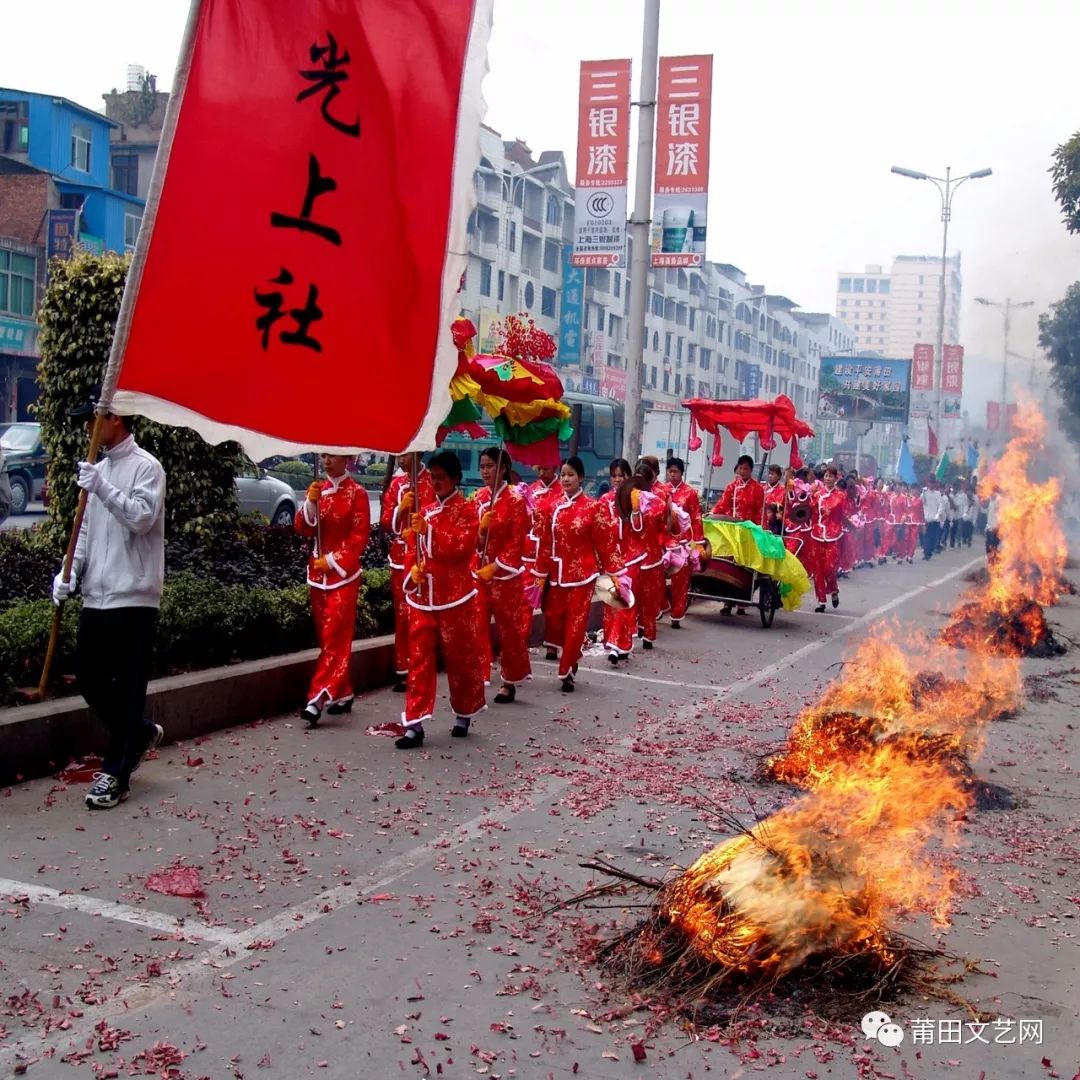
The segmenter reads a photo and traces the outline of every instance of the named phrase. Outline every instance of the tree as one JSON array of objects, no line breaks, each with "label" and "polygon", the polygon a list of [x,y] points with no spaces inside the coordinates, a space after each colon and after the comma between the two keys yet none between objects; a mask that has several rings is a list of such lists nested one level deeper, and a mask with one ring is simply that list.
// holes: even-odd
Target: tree
[{"label": "tree", "polygon": [[[87,439],[83,422],[69,418],[68,411],[88,400],[93,386],[101,381],[109,353],[129,263],[129,259],[111,253],[100,255],[84,252],[69,260],[54,260],[50,265],[50,278],[39,311],[41,361],[38,369],[39,396],[35,409],[42,426],[42,440],[49,457],[49,520],[45,526],[46,540],[56,549],[65,546],[76,507],[75,462],[86,455]],[[194,431],[138,419],[133,430],[138,442],[161,460],[167,479],[166,536],[192,532],[210,541],[218,529],[234,530],[238,520],[235,485],[236,445],[210,446]]]},{"label": "tree", "polygon": [[[1059,419],[1064,430],[1076,443],[1080,445],[1080,282],[1075,282],[1069,289],[1064,298],[1051,306],[1050,311],[1041,315],[1039,321],[1039,345],[1050,357],[1053,383],[1063,404]],[[1080,171],[1077,175],[1078,195],[1080,199]]]},{"label": "tree", "polygon": [[1080,233],[1080,131],[1077,131],[1069,140],[1057,147],[1052,156],[1053,163],[1049,171],[1053,181],[1053,193],[1061,208],[1066,228],[1071,233]]}]

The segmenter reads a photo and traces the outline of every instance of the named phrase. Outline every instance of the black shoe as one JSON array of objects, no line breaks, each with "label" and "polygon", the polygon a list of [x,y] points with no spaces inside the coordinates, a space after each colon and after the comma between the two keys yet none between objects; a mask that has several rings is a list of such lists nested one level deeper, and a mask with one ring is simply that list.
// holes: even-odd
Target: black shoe
[{"label": "black shoe", "polygon": [[573,693],[575,690],[575,683],[572,676],[567,676],[562,681],[561,689],[562,693]]},{"label": "black shoe", "polygon": [[311,704],[307,704],[301,711],[299,715],[301,719],[305,720],[308,729],[313,729],[317,727],[321,714],[321,710],[318,706]]},{"label": "black shoe", "polygon": [[354,698],[349,696],[349,698],[333,702],[329,704],[326,710],[328,714],[332,715],[349,714],[352,710]]},{"label": "black shoe", "polygon": [[493,699],[495,704],[503,704],[514,703],[516,696],[516,687],[512,685],[504,685]]},{"label": "black shoe", "polygon": [[651,651],[654,647],[654,642],[648,639],[642,639],[642,647],[647,651]]},{"label": "black shoe", "polygon": [[637,636],[639,640],[644,640],[644,628],[639,627],[637,631]]},{"label": "black shoe", "polygon": [[837,608],[839,605],[839,591],[831,593],[831,601],[833,608]]},{"label": "black shoe", "polygon": [[162,743],[164,736],[164,730],[162,726],[158,724],[152,724],[153,731],[144,749],[132,769],[132,773],[138,769],[144,761],[147,755],[151,750],[155,750]]},{"label": "black shoe", "polygon": [[725,605],[722,609],[720,614],[723,616],[731,616],[733,613],[733,608],[729,605]]},{"label": "black shoe", "polygon": [[85,805],[92,809],[111,809],[127,798],[130,791],[126,788],[121,788],[117,778],[109,774],[102,772],[96,774],[92,785],[85,797]]},{"label": "black shoe", "polygon": [[470,718],[467,717],[457,716],[450,735],[455,738],[464,738],[469,736]]},{"label": "black shoe", "polygon": [[556,661],[558,658],[558,651],[556,648],[548,647],[544,658],[549,661]]},{"label": "black shoe", "polygon": [[403,679],[400,679],[393,684],[392,689],[392,693],[405,693],[407,688],[406,683]]},{"label": "black shoe", "polygon": [[669,622],[672,629],[681,629],[681,620],[673,619]]},{"label": "black shoe", "polygon": [[825,613],[826,609],[826,604],[819,604],[814,609],[815,613]]},{"label": "black shoe", "polygon": [[609,653],[608,658],[609,662],[613,667],[617,667],[619,662],[621,658],[620,654],[616,653]]},{"label": "black shoe", "polygon": [[395,747],[398,749],[410,749],[419,748],[424,743],[424,731],[422,725],[413,725],[406,728],[404,734],[395,741]]}]

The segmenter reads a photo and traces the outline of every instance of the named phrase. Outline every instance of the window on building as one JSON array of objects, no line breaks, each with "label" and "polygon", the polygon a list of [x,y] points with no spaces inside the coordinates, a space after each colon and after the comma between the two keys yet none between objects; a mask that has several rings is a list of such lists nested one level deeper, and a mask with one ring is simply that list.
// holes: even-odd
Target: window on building
[{"label": "window on building", "polygon": [[587,331],[590,327],[590,305],[587,301],[583,306],[583,329]]},{"label": "window on building", "polygon": [[27,153],[29,140],[29,101],[8,101],[0,103],[0,153],[9,154]]},{"label": "window on building", "polygon": [[527,281],[524,288],[524,297],[525,307],[528,309],[532,309],[535,298],[535,291],[533,283],[531,281]]},{"label": "window on building", "polygon": [[612,313],[608,313],[608,335],[610,339],[614,341],[616,337],[616,332],[618,321],[617,317]]},{"label": "window on building", "polygon": [[72,124],[71,133],[71,159],[70,164],[75,168],[85,172],[90,172],[90,156],[92,132],[88,126]]},{"label": "window on building", "polygon": [[654,331],[652,335],[652,352],[659,352],[659,336],[658,332]]},{"label": "window on building", "polygon": [[114,189],[127,194],[138,195],[138,156],[134,154],[113,154],[112,161],[112,185]]},{"label": "window on building", "polygon": [[60,205],[62,209],[70,209],[81,210],[85,200],[85,196],[80,193],[62,193],[60,196]]},{"label": "window on building", "polygon": [[621,297],[621,274],[616,271],[613,275],[613,293],[616,298]]},{"label": "window on building", "polygon": [[666,358],[671,358],[673,335],[670,331],[665,334],[665,347],[664,352]]},{"label": "window on building", "polygon": [[555,290],[542,286],[541,309],[542,315],[554,318],[556,314],[556,294]]},{"label": "window on building", "polygon": [[663,375],[662,388],[665,393],[670,393],[670,379],[671,377],[669,372],[665,371]]},{"label": "window on building", "polygon": [[543,264],[543,270],[554,273],[558,273],[560,268],[560,249],[559,245],[550,241],[546,241],[544,245]]},{"label": "window on building", "polygon": [[924,284],[924,276],[920,275],[918,279],[918,283],[920,286]]},{"label": "window on building", "polygon": [[0,311],[22,316],[32,316],[34,308],[36,261],[33,257],[5,250],[0,250]]},{"label": "window on building", "polygon": [[852,292],[852,278],[839,278],[839,292]]},{"label": "window on building", "polygon": [[135,246],[141,223],[141,215],[133,214],[125,214],[124,221],[124,234],[125,251],[133,251]]},{"label": "window on building", "polygon": [[480,267],[480,283],[479,290],[481,295],[491,297],[492,275],[492,265],[487,262],[481,262]]},{"label": "window on building", "polygon": [[866,293],[877,293],[877,284],[878,284],[876,279],[866,279]]},{"label": "window on building", "polygon": [[498,270],[497,289],[498,293],[497,298],[499,302],[503,301],[505,292],[505,283],[506,275],[504,270]]},{"label": "window on building", "polygon": [[864,284],[864,279],[860,278],[854,278],[852,281],[852,291],[854,292],[861,293],[865,291]]},{"label": "window on building", "polygon": [[695,325],[696,319],[695,320],[696,311],[694,307],[690,307],[689,312],[689,320],[688,327],[691,331],[695,329]]},{"label": "window on building", "polygon": [[560,225],[562,221],[562,205],[560,197],[552,194],[548,196],[546,211],[546,220],[547,224],[554,226]]},{"label": "window on building", "polygon": [[510,251],[516,251],[517,243],[517,233],[516,222],[512,221],[509,224],[509,231],[508,246]]},{"label": "window on building", "polygon": [[878,284],[879,293],[889,293],[891,289],[891,285],[890,281],[886,279],[881,279]]}]

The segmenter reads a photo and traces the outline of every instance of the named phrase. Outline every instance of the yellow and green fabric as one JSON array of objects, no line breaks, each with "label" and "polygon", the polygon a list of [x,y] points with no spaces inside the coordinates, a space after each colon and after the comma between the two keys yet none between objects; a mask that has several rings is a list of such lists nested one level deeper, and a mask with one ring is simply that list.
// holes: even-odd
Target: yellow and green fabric
[{"label": "yellow and green fabric", "polygon": [[731,522],[705,515],[703,519],[704,535],[711,545],[713,556],[729,558],[740,564],[767,575],[778,583],[782,604],[785,610],[794,610],[799,608],[803,594],[810,590],[811,584],[803,565],[784,545],[782,538],[750,522]]}]

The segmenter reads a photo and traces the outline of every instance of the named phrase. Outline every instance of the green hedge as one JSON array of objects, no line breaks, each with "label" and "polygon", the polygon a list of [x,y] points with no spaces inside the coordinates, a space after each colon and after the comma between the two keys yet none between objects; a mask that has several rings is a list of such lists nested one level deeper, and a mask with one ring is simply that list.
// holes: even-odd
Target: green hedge
[{"label": "green hedge", "polygon": [[[306,585],[278,589],[224,585],[182,572],[172,577],[164,587],[156,635],[155,674],[161,675],[296,652],[316,645]],[[50,600],[38,600],[13,605],[0,612],[0,702],[11,704],[14,688],[37,684],[47,645],[54,609]],[[393,624],[393,603],[387,570],[365,571],[363,593],[357,610],[356,637],[361,638],[391,631]],[[79,602],[77,597],[65,605],[61,635],[53,671],[57,680],[74,671]]]}]

